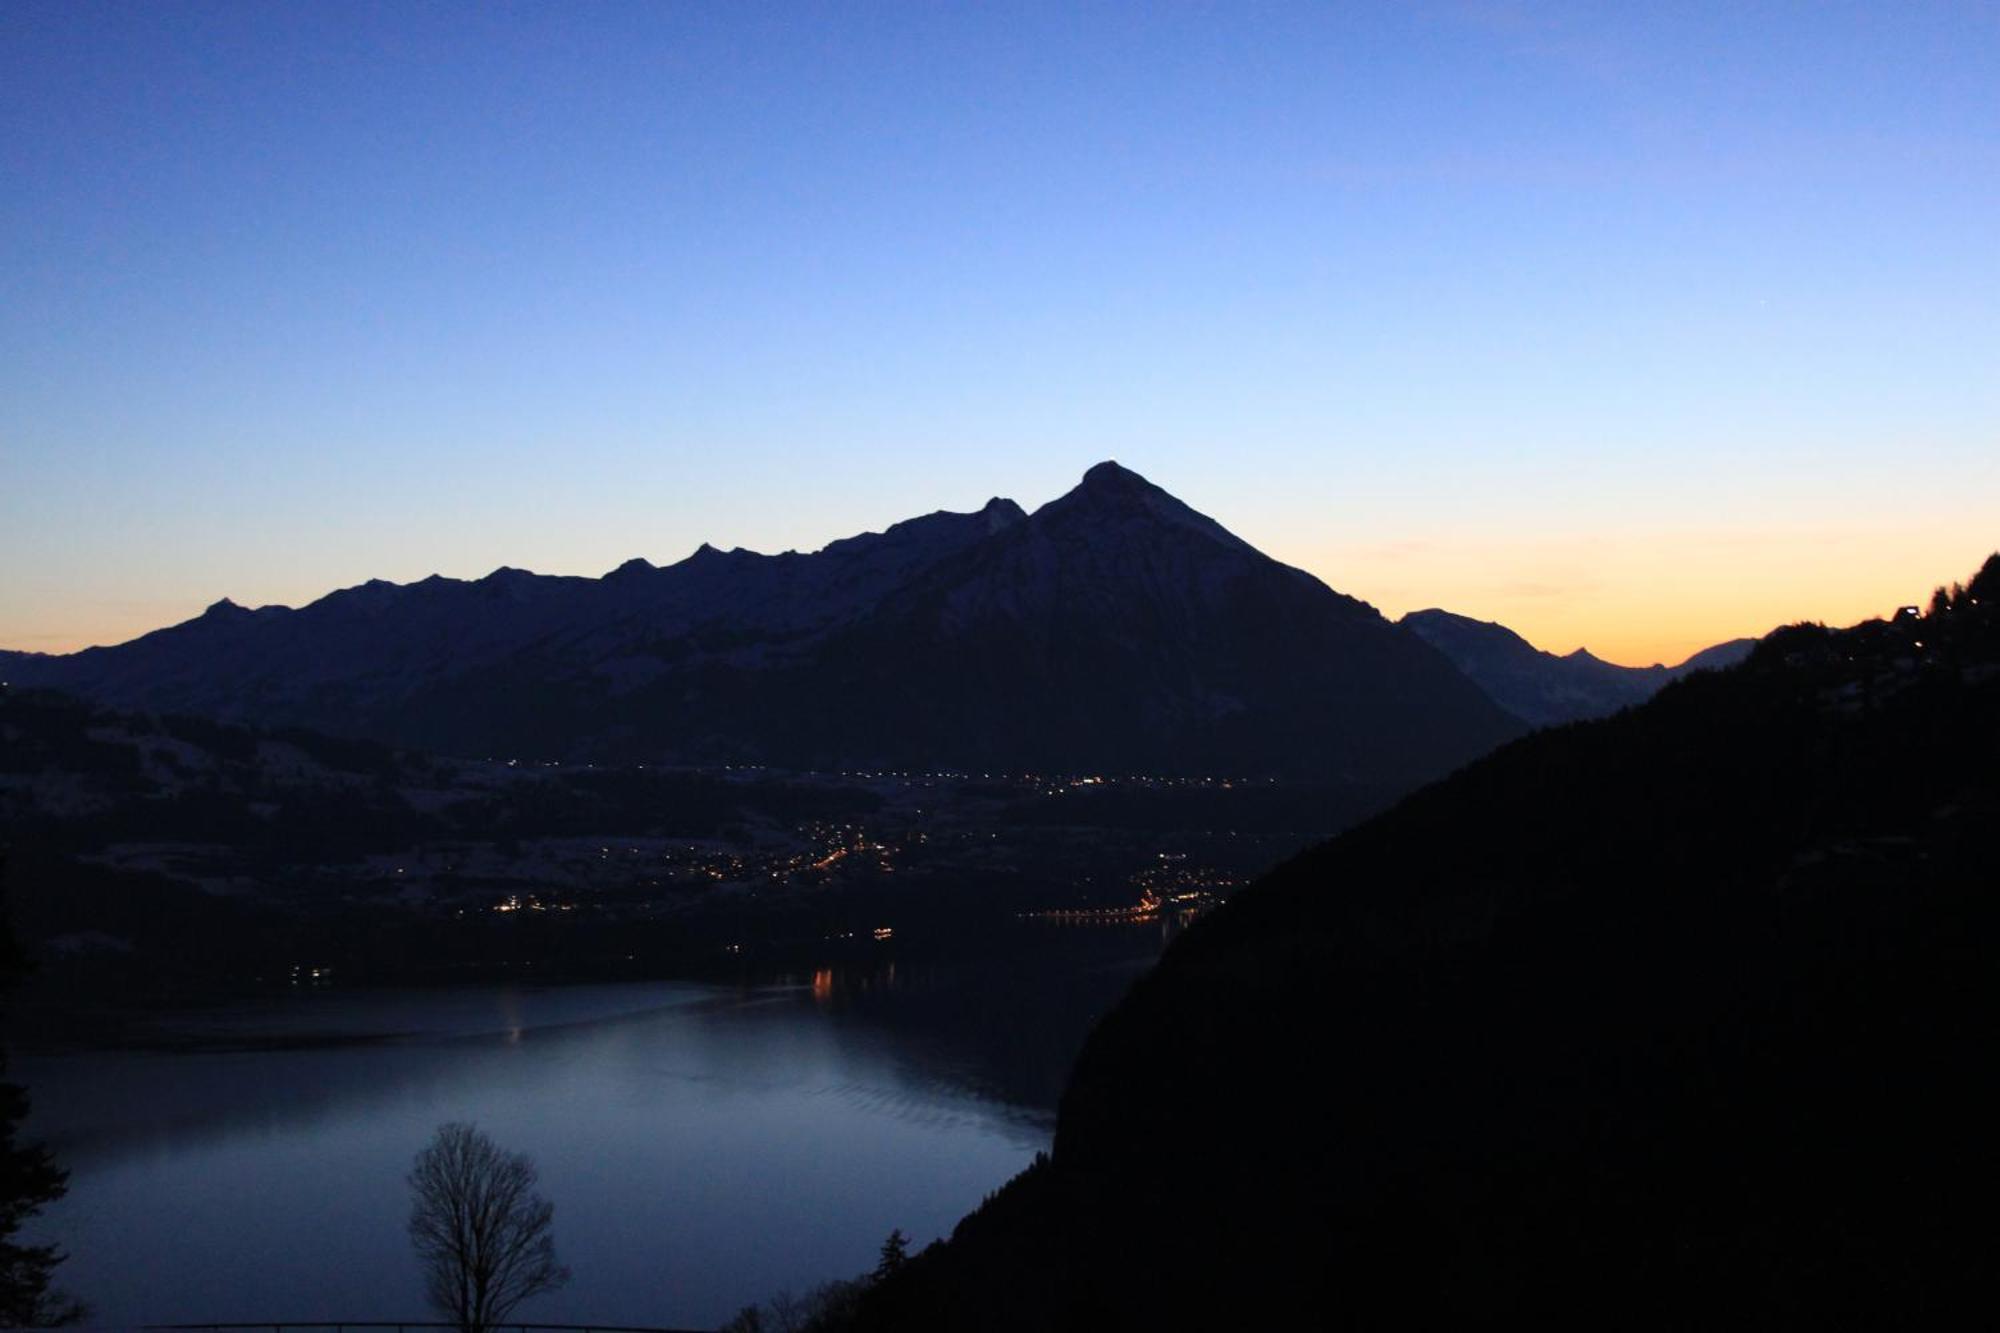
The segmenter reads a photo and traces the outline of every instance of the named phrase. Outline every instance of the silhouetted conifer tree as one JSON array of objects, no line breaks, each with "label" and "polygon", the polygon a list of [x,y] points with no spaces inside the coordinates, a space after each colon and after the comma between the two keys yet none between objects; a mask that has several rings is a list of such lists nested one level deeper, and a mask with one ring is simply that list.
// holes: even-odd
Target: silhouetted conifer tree
[{"label": "silhouetted conifer tree", "polygon": [[[66,1193],[68,1174],[56,1166],[46,1147],[17,1142],[17,1133],[29,1110],[28,1093],[18,1085],[0,1081],[0,1326],[43,1326],[77,1322],[87,1313],[84,1304],[51,1288],[53,1271],[66,1257],[57,1245],[22,1245],[16,1239],[21,1226]],[[0,887],[0,989],[10,989],[25,967],[5,911],[5,890]],[[0,1075],[5,1073],[5,1051],[0,1048]],[[0,863],[0,885],[4,884],[4,863]]]},{"label": "silhouetted conifer tree", "polygon": [[1967,585],[1967,591],[1970,597],[1981,602],[2000,601],[2000,552],[1988,557],[1980,570]]},{"label": "silhouetted conifer tree", "polygon": [[880,1281],[892,1276],[903,1268],[907,1261],[908,1238],[898,1228],[892,1230],[881,1246],[879,1260],[873,1274],[875,1280]]}]

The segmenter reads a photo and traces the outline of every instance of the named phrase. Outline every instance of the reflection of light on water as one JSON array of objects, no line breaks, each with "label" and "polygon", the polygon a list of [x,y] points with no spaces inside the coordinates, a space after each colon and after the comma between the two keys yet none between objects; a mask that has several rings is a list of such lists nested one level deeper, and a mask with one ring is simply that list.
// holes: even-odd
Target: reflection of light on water
[{"label": "reflection of light on water", "polygon": [[501,1024],[505,1031],[505,1042],[510,1045],[517,1045],[522,1041],[525,1025],[518,993],[510,987],[497,992],[496,999],[500,1012]]},{"label": "reflection of light on water", "polygon": [[[896,964],[891,961],[884,964],[861,968],[832,965],[816,969],[812,974],[811,991],[816,1004],[822,1008],[832,1008],[837,995],[847,997],[900,989],[903,979],[898,976]],[[797,984],[792,978],[784,978],[784,984]]]}]

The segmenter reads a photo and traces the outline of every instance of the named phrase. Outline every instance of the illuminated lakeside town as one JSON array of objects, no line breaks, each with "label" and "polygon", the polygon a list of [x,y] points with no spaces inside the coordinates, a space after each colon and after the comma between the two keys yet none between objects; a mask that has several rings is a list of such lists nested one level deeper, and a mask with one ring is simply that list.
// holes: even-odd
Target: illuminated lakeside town
[{"label": "illuminated lakeside town", "polygon": [[[444,758],[155,718],[93,716],[16,692],[7,700],[10,723],[64,758],[0,789],[0,803],[32,811],[77,852],[62,873],[77,880],[146,881],[201,908],[186,937],[163,949],[143,916],[46,921],[50,969],[83,981],[177,987],[223,981],[326,986],[381,979],[452,979],[534,967],[538,975],[659,976],[807,970],[828,962],[988,952],[1051,927],[1184,926],[1262,869],[1367,813],[1377,797],[1368,789],[1229,777],[933,772],[801,772],[749,767],[677,768]],[[205,813],[163,827],[167,807]],[[133,796],[130,773],[148,775],[148,796]]]}]

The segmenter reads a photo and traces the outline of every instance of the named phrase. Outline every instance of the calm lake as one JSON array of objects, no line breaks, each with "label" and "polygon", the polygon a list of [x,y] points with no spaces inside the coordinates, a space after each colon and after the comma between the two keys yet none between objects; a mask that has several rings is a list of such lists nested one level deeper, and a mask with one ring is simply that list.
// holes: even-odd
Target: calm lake
[{"label": "calm lake", "polygon": [[846,967],[743,988],[681,983],[302,993],[156,1019],[144,1048],[21,1055],[10,1072],[35,1099],[29,1133],[50,1143],[72,1175],[70,1194],[31,1229],[71,1251],[60,1284],[93,1305],[92,1324],[428,1319],[405,1229],[409,1161],[443,1120],[469,1120],[537,1163],[571,1285],[520,1307],[515,1317],[544,1322],[713,1327],[745,1304],[872,1268],[881,1239],[898,1226],[920,1246],[941,1234],[1048,1145],[1061,1078],[1089,1023],[1158,952],[1157,931],[1075,932],[1032,957],[967,967]]}]

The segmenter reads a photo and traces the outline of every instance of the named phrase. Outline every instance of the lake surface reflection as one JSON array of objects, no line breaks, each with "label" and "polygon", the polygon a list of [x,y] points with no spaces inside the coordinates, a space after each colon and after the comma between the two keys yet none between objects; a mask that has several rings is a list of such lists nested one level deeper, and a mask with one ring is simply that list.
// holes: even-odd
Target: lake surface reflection
[{"label": "lake surface reflection", "polygon": [[517,1317],[564,1323],[713,1326],[747,1303],[871,1268],[881,1238],[898,1226],[922,1244],[942,1233],[1048,1144],[1055,1089],[1088,1024],[1150,959],[1158,942],[1140,934],[1031,966],[992,964],[969,971],[828,970],[786,983],[734,989],[680,983],[309,994],[161,1019],[158,1032],[182,1048],[23,1056],[12,1071],[35,1098],[30,1133],[51,1143],[72,1173],[71,1192],[33,1230],[71,1250],[60,1284],[94,1305],[93,1323],[429,1319],[404,1229],[409,1161],[441,1121],[465,1118],[538,1163],[571,1286],[522,1307]]}]

